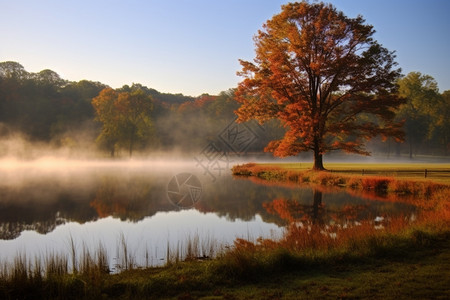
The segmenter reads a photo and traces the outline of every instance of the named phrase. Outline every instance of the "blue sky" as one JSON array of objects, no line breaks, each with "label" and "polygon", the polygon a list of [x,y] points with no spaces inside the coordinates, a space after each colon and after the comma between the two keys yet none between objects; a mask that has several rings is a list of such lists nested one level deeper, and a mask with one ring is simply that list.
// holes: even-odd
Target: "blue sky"
[{"label": "blue sky", "polygon": [[[289,1],[269,0],[96,0],[63,1],[59,0],[0,0],[0,61],[12,60],[21,63],[29,72],[37,72],[44,69],[52,69],[65,79],[77,81],[83,79],[103,82],[115,88],[125,84],[140,83],[163,92],[178,93],[195,96],[205,93],[215,94],[236,86],[240,79],[236,74],[240,67],[238,59],[252,60],[254,56],[253,37],[262,24],[280,11],[280,7]],[[450,0],[429,0],[425,1],[409,0],[330,0],[334,5],[352,18],[360,14],[376,29],[375,38],[390,50],[396,50],[397,60],[405,75],[412,70],[433,76],[438,83],[441,92],[450,89]]]}]

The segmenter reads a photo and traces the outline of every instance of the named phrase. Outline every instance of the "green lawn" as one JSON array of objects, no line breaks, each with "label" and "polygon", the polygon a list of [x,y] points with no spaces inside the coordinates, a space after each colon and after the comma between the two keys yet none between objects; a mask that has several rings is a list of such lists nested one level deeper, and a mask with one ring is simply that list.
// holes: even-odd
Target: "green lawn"
[{"label": "green lawn", "polygon": [[[450,164],[426,163],[362,163],[325,163],[324,165],[326,169],[333,172],[360,175],[372,175],[391,176],[419,180],[430,180],[450,184]],[[265,163],[260,166],[273,166],[298,171],[311,169],[313,165],[312,163]],[[425,179],[425,170],[427,170],[427,176]]]},{"label": "green lawn", "polygon": [[396,261],[384,259],[375,260],[370,263],[358,265],[354,264],[338,265],[327,268],[320,268],[316,270],[294,271],[283,275],[270,277],[258,283],[245,285],[219,290],[224,298],[217,299],[240,299],[448,299],[450,295],[450,248],[440,250],[437,254],[432,252],[416,259],[408,259]]}]

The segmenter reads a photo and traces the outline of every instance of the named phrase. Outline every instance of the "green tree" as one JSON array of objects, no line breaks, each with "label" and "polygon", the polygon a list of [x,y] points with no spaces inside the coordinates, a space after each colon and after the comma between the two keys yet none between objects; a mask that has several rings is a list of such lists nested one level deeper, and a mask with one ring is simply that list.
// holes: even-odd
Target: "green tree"
[{"label": "green tree", "polygon": [[[397,96],[395,82],[400,74],[400,70],[395,68],[394,54],[373,40],[373,26],[364,24],[365,20],[360,16],[353,19],[336,10],[331,4],[302,2],[298,3],[290,3],[282,6],[282,11],[264,24],[263,28],[255,37],[256,57],[253,62],[241,61],[243,68],[239,74],[245,79],[239,84],[236,96],[241,105],[237,112],[240,122],[255,119],[262,123],[272,119],[278,119],[286,129],[283,139],[270,142],[266,149],[281,157],[296,155],[301,152],[310,151],[314,153],[314,169],[323,170],[323,154],[335,150],[343,150],[347,152],[368,155],[369,153],[364,146],[365,142],[378,135],[402,138],[401,124],[393,122],[395,115],[394,111],[403,101]],[[360,114],[369,114],[377,118],[377,122],[361,122]]]},{"label": "green tree", "polygon": [[120,135],[120,143],[128,149],[131,158],[133,150],[138,143],[141,146],[146,146],[153,135],[153,126],[150,117],[151,112],[153,108],[153,105],[150,97],[146,95],[144,91],[140,89],[130,92],[125,92],[119,93],[116,104],[116,108],[119,113]]},{"label": "green tree", "polygon": [[409,146],[409,155],[411,159],[414,154],[422,144],[429,140],[430,133],[432,132],[433,122],[435,119],[433,115],[440,101],[440,98],[437,84],[433,77],[427,75],[423,75],[419,72],[411,72],[398,81],[399,87],[399,94],[407,100],[400,108],[397,115],[397,119],[404,119],[405,123],[404,127],[406,135],[406,140]]},{"label": "green tree", "polygon": [[93,98],[92,103],[96,113],[96,119],[102,123],[102,129],[100,134],[97,139],[102,146],[110,151],[112,157],[115,155],[115,151],[117,147],[126,148],[131,156],[137,144],[145,147],[153,136],[153,128],[150,116],[153,106],[151,98],[144,93],[141,89],[128,92],[118,92],[110,88],[104,88],[97,97]]},{"label": "green tree", "polygon": [[0,65],[0,77],[6,79],[11,79],[24,80],[28,78],[29,74],[20,63],[12,61],[7,61],[5,62],[1,62]]},{"label": "green tree", "polygon": [[55,72],[51,70],[47,69],[46,69],[34,74],[33,74],[32,78],[39,84],[44,86],[48,86],[56,88],[60,88],[67,83],[67,81],[63,79]]},{"label": "green tree", "polygon": [[443,155],[448,155],[450,150],[450,90],[447,90],[441,95],[440,100],[435,109],[433,113],[433,121],[431,124],[430,137],[436,140],[443,151]]}]

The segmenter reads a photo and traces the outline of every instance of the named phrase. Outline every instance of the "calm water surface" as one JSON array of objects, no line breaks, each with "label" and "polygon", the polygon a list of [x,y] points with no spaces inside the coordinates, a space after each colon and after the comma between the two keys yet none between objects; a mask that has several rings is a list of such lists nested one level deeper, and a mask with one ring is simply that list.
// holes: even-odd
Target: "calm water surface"
[{"label": "calm water surface", "polygon": [[[340,190],[314,190],[308,187],[269,184],[243,178],[233,178],[228,171],[224,171],[214,180],[191,162],[133,161],[103,162],[41,160],[32,162],[3,161],[0,167],[0,261],[11,261],[19,253],[32,257],[44,256],[50,253],[69,254],[73,244],[77,252],[87,249],[93,251],[101,245],[107,250],[111,268],[117,266],[125,248],[138,265],[158,265],[165,261],[168,249],[185,249],[189,242],[198,239],[202,254],[213,254],[210,249],[231,245],[237,237],[254,240],[260,237],[269,238],[280,238],[287,220],[273,207],[285,200],[297,202],[296,213],[304,221],[323,225],[340,223],[344,226],[355,226],[359,221],[368,219],[378,221],[396,215],[414,216],[415,208],[405,204],[384,201],[382,197],[352,195]],[[199,184],[187,180],[186,174],[194,176]],[[178,194],[173,194],[175,181],[180,187]],[[176,199],[184,200],[176,205]],[[183,187],[181,181],[187,182]]]}]

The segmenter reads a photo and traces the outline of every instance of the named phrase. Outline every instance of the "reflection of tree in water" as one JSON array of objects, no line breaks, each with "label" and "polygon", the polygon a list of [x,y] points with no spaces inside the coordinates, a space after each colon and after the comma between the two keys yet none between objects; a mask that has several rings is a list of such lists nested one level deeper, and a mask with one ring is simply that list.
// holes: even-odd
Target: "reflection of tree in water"
[{"label": "reflection of tree in water", "polygon": [[313,190],[313,204],[303,204],[298,201],[289,199],[281,198],[276,199],[271,202],[263,203],[263,207],[271,214],[278,216],[289,224],[299,222],[304,222],[314,224],[324,224],[324,215],[327,212],[322,202],[322,192],[318,190]]},{"label": "reflection of tree in water", "polygon": [[13,239],[18,237],[23,231],[28,230],[35,231],[41,234],[45,234],[54,230],[56,227],[69,221],[79,221],[93,218],[94,214],[91,208],[82,205],[78,202],[80,197],[87,197],[84,191],[80,190],[72,195],[66,193],[56,188],[53,194],[48,193],[40,196],[40,188],[35,186],[30,186],[19,190],[15,189],[3,189],[0,205],[0,239]]},{"label": "reflection of tree in water", "polygon": [[165,187],[158,182],[151,180],[147,174],[129,174],[109,175],[89,173],[79,177],[73,176],[67,181],[63,178],[32,177],[28,180],[23,180],[19,186],[10,185],[0,182],[0,239],[16,239],[24,230],[31,230],[42,234],[46,234],[52,231],[58,226],[67,222],[74,222],[83,223],[104,217],[111,216],[133,221],[138,221],[159,211],[167,211],[172,208],[165,197]]},{"label": "reflection of tree in water", "polygon": [[317,222],[319,223],[323,223],[323,221],[321,218],[323,210],[322,203],[322,192],[318,190],[314,190],[313,197],[313,204],[311,217],[313,225],[314,224]]},{"label": "reflection of tree in water", "polygon": [[368,210],[368,205],[352,204],[344,205],[338,208],[327,208],[323,201],[323,192],[317,188],[313,190],[312,204],[304,204],[297,200],[282,198],[278,198],[270,202],[263,203],[263,206],[266,210],[269,213],[277,216],[286,222],[286,225],[296,224],[309,225],[315,225],[321,227],[339,224],[339,226],[348,226],[352,222],[363,221],[366,219],[372,219],[373,215]]},{"label": "reflection of tree in water", "polygon": [[[105,171],[76,174],[66,178],[35,178],[22,184],[19,188],[10,187],[0,181],[0,239],[12,239],[20,235],[23,230],[32,230],[44,234],[54,230],[57,226],[66,222],[74,222],[82,223],[110,216],[135,222],[163,211],[178,210],[167,199],[167,183],[169,179],[156,175],[151,171],[106,173]],[[267,223],[274,223],[282,226],[292,222],[315,225],[320,224],[346,224],[372,216],[379,216],[388,211],[397,213],[405,208],[400,206],[395,202],[378,201],[379,197],[372,200],[363,200],[358,195],[352,196],[341,191],[336,193],[323,188],[314,192],[308,187],[300,187],[296,185],[283,186],[279,183],[255,182],[224,177],[214,184],[203,184],[204,192],[201,200],[193,207],[203,213],[213,213],[230,221],[238,220],[251,221],[258,215]]]},{"label": "reflection of tree in water", "polygon": [[[376,236],[382,230],[393,232],[403,229],[414,221],[413,215],[408,215],[408,211],[385,210],[383,201],[379,209],[374,209],[370,206],[378,201],[353,203],[345,202],[330,207],[327,198],[324,203],[323,198],[324,192],[315,188],[313,192],[312,203],[302,204],[301,199],[279,198],[264,204],[265,209],[271,214],[276,216],[285,221],[286,230],[282,238],[277,242],[284,247],[297,250],[314,249],[327,249],[341,244],[353,245],[354,241],[369,236]],[[257,244],[264,246],[270,245],[274,241],[261,239]],[[409,212],[416,211],[412,205],[405,208],[410,208]],[[392,202],[386,202],[391,209]]]},{"label": "reflection of tree in water", "polygon": [[90,202],[90,206],[94,208],[100,218],[111,216],[125,220],[138,221],[159,211],[167,211],[171,208],[168,202],[163,195],[163,190],[159,191],[148,182],[148,178],[142,177],[134,177],[129,180],[125,180],[115,177],[105,177],[98,188],[94,199]]},{"label": "reflection of tree in water", "polygon": [[[338,207],[328,208],[323,201],[323,191],[314,188],[313,192],[312,203],[304,204],[297,200],[283,198],[279,198],[264,204],[265,209],[270,213],[279,217],[286,222],[286,231],[280,242],[284,246],[295,249],[316,248],[326,248],[336,244],[345,239],[342,235],[352,236],[354,231],[361,229],[360,231],[365,233],[374,232],[375,228],[370,214],[366,205],[354,204],[349,204]],[[357,229],[362,223],[363,225]]]}]

